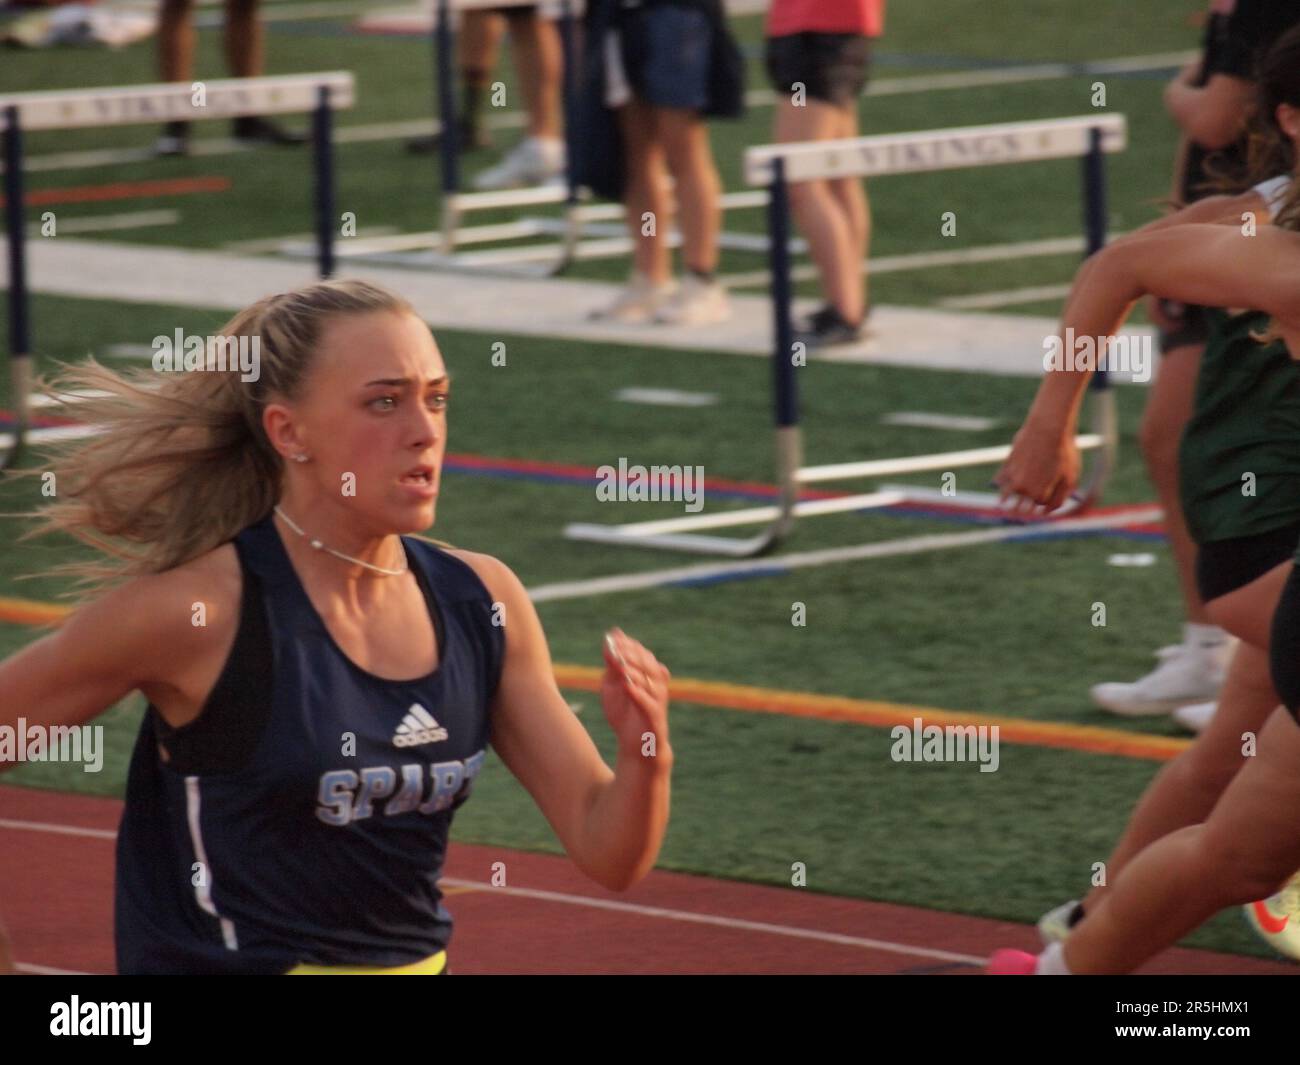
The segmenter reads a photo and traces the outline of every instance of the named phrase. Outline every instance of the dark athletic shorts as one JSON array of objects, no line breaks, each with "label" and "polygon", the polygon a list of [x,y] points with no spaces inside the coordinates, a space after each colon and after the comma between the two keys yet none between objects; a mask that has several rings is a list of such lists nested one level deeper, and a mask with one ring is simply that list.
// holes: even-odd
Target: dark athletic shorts
[{"label": "dark athletic shorts", "polygon": [[766,67],[774,88],[779,93],[793,93],[797,82],[804,85],[807,96],[841,107],[855,105],[866,83],[870,52],[870,38],[856,34],[800,33],[768,39],[766,49]]},{"label": "dark athletic shorts", "polygon": [[631,87],[641,102],[658,107],[702,111],[709,105],[711,63],[714,31],[706,12],[697,8],[669,3],[636,9],[639,17],[626,26],[622,44],[622,57]]},{"label": "dark athletic shorts", "polygon": [[1197,587],[1203,601],[1207,602],[1242,588],[1295,555],[1297,543],[1300,539],[1300,521],[1263,534],[1234,538],[1198,545],[1195,567]]},{"label": "dark athletic shorts", "polygon": [[1208,340],[1211,329],[1205,306],[1184,304],[1171,300],[1161,299],[1160,304],[1163,312],[1180,323],[1177,327],[1168,331],[1161,329],[1158,335],[1159,353],[1164,354],[1171,350],[1193,344],[1204,345]]},{"label": "dark athletic shorts", "polygon": [[1273,617],[1270,638],[1270,668],[1273,685],[1283,704],[1300,722],[1300,619],[1300,566],[1292,569]]}]

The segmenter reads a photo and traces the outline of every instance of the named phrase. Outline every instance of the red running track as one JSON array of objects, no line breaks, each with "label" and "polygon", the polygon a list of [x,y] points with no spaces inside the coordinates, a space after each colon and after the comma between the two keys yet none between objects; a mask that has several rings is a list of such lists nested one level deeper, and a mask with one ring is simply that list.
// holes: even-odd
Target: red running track
[{"label": "red running track", "polygon": [[[566,859],[494,847],[452,843],[446,874],[447,905],[458,922],[449,957],[455,974],[773,973],[972,974],[995,947],[1037,948],[1036,932],[1027,926],[929,910],[653,870],[634,890],[617,895],[590,884]],[[121,801],[0,786],[0,847],[5,873],[0,879],[0,909],[13,939],[16,960],[27,969],[113,973],[112,933],[113,839],[121,812]],[[1292,965],[1204,951],[1170,949],[1142,971],[1154,973],[1294,974]],[[494,863],[504,863],[505,886],[492,886]]]}]

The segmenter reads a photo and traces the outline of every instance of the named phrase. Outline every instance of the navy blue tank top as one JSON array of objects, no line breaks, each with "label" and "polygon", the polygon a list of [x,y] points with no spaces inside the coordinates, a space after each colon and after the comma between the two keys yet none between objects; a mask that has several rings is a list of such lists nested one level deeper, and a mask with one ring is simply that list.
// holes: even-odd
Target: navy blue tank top
[{"label": "navy blue tank top", "polygon": [[425,595],[438,636],[438,664],[432,675],[409,681],[384,680],[361,669],[338,647],[312,605],[269,516],[235,537],[244,586],[238,632],[229,658],[198,719],[172,730],[150,705],[133,751],[118,843],[115,906],[117,962],[120,973],[283,973],[296,964],[398,966],[418,961],[448,946],[452,924],[437,887],[454,810],[464,802],[484,761],[490,726],[488,709],[500,678],[505,640],[486,587],[468,565],[426,541],[403,536],[408,562]]}]

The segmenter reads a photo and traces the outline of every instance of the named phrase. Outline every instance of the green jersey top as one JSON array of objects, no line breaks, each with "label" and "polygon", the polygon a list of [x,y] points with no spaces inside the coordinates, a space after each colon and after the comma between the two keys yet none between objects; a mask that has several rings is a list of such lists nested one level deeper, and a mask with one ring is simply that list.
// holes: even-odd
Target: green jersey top
[{"label": "green jersey top", "polygon": [[1180,443],[1180,489],[1185,519],[1192,538],[1199,544],[1267,533],[1300,520],[1300,369],[1281,340],[1262,345],[1251,336],[1267,330],[1270,317],[1253,311],[1232,316],[1221,310],[1210,310],[1212,332],[1205,349],[1196,386],[1193,413]]}]

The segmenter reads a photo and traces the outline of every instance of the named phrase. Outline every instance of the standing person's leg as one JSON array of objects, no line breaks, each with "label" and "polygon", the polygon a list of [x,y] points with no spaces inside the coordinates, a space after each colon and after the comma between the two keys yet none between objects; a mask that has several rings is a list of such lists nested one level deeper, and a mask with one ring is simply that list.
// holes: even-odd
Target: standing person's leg
[{"label": "standing person's leg", "polygon": [[[459,101],[460,113],[457,123],[458,147],[463,149],[484,148],[491,145],[491,135],[482,122],[482,113],[488,98],[490,78],[497,62],[501,40],[505,33],[506,23],[505,17],[495,11],[479,9],[463,11],[457,41],[457,60],[461,81]],[[407,150],[416,154],[427,154],[439,149],[443,134],[439,133],[411,138],[406,143]]]},{"label": "standing person's leg", "polygon": [[[858,278],[861,312],[857,317],[845,316],[850,322],[855,321],[869,313],[870,305],[868,294],[869,279],[866,264],[869,254],[871,227],[871,214],[864,181],[858,178],[846,178],[831,181],[831,189],[848,219],[850,230],[854,239],[854,260],[851,271]],[[859,134],[856,100],[852,105],[840,108],[840,128],[835,136],[845,139],[856,138]]]},{"label": "standing person's leg", "polygon": [[[618,109],[625,159],[624,205],[628,230],[633,246],[633,269],[631,282],[610,306],[594,311],[590,317],[632,323],[647,323],[672,295],[670,250],[665,238],[671,224],[671,208],[663,150],[656,136],[656,124],[652,109],[634,98]],[[643,221],[649,215],[652,225]]]},{"label": "standing person's leg", "polygon": [[[158,35],[158,64],[161,81],[189,81],[193,76],[196,33],[193,23],[194,0],[161,0]],[[182,155],[187,154],[189,124],[181,120],[166,123],[162,136],[155,142],[154,153],[159,156]]]},{"label": "standing person's leg", "polygon": [[[850,199],[839,186],[858,182],[817,180],[795,183],[789,186],[790,203],[799,230],[808,241],[810,255],[817,268],[823,292],[828,302],[849,323],[860,321],[863,311],[859,220],[854,220]],[[841,134],[844,119],[841,110],[821,100],[809,99],[798,107],[789,99],[778,97],[773,134],[778,143],[802,142],[836,138]]]},{"label": "standing person's leg", "polygon": [[1195,547],[1183,521],[1178,478],[1179,460],[1178,453],[1182,432],[1190,416],[1204,342],[1198,341],[1168,347],[1148,396],[1139,435],[1147,469],[1165,513],[1165,524],[1187,616],[1182,644],[1163,656],[1165,660],[1156,670],[1134,683],[1107,683],[1095,685],[1090,692],[1095,702],[1104,709],[1126,716],[1158,715],[1171,712],[1182,705],[1215,699],[1221,686],[1231,645],[1230,638],[1210,620],[1195,583]]},{"label": "standing person's leg", "polygon": [[496,165],[476,176],[474,186],[481,190],[494,190],[537,185],[561,179],[566,171],[562,119],[563,49],[559,32],[554,21],[542,17],[536,8],[506,9],[517,78],[528,115],[528,128],[525,137]]},{"label": "standing person's leg", "polygon": [[721,181],[713,158],[707,125],[696,112],[685,109],[654,107],[659,139],[663,146],[668,168],[674,179],[678,221],[682,234],[682,258],[685,268],[698,275],[710,276],[716,271],[718,260],[718,237],[721,227]]},{"label": "standing person's leg", "polygon": [[[236,77],[256,77],[264,70],[264,31],[259,15],[259,0],[226,0],[224,43],[225,56],[229,72]],[[259,116],[241,116],[233,120],[232,133],[236,139],[247,144],[295,145],[306,141],[305,134],[287,131],[276,123]]]}]

